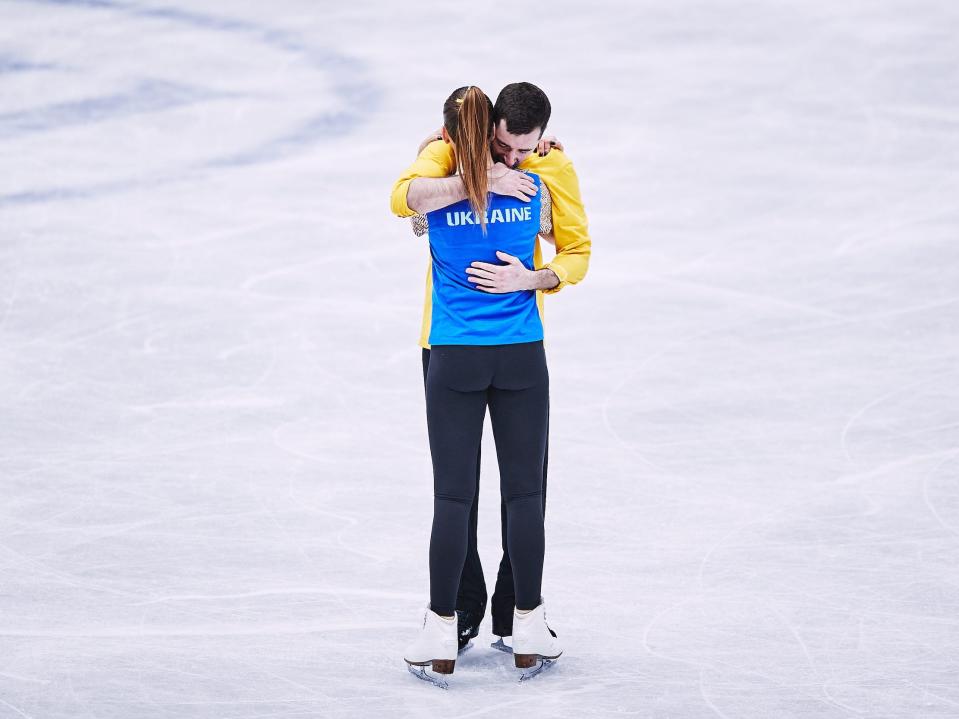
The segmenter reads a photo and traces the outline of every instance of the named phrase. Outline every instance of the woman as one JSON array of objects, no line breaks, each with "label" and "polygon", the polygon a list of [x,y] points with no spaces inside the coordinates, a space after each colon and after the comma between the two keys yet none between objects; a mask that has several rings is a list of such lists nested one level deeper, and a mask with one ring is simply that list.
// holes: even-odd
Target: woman
[{"label": "woman", "polygon": [[[507,509],[507,545],[512,562],[516,601],[513,630],[515,666],[525,668],[560,655],[562,648],[546,624],[541,594],[544,547],[542,487],[548,405],[548,375],[543,346],[543,330],[533,290],[499,294],[481,291],[487,272],[470,266],[475,259],[498,264],[497,250],[516,257],[532,270],[534,241],[540,230],[544,187],[531,175],[540,192],[527,203],[512,197],[488,194],[489,145],[493,135],[492,104],[478,87],[455,90],[444,105],[443,139],[454,146],[458,172],[466,189],[467,199],[427,214],[433,278],[432,314],[429,341],[431,348],[426,384],[428,430],[434,471],[434,513],[429,555],[430,599],[422,629],[404,656],[410,667],[430,664],[437,674],[452,674],[457,654],[455,607],[457,589],[467,551],[468,518],[475,494],[476,462],[487,406],[490,412],[500,470],[501,490]],[[416,676],[429,678],[422,669]]]}]

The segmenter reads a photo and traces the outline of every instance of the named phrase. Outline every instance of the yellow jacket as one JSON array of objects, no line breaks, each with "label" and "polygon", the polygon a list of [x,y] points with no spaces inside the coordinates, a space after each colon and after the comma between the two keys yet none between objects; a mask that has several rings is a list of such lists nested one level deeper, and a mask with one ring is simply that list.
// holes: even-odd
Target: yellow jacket
[{"label": "yellow jacket", "polygon": [[[586,215],[580,194],[578,178],[572,163],[562,151],[554,149],[541,158],[535,151],[520,164],[519,168],[537,173],[552,193],[553,209],[553,229],[556,245],[556,254],[550,262],[543,264],[541,247],[538,238],[534,250],[534,263],[537,269],[550,268],[560,281],[554,289],[537,292],[537,301],[541,317],[543,313],[542,295],[557,292],[568,284],[574,284],[582,280],[587,271],[591,252],[591,246]],[[425,147],[414,162],[394,184],[391,197],[391,211],[402,218],[417,214],[407,205],[407,194],[410,183],[417,177],[446,177],[455,173],[456,167],[452,146],[442,141],[434,141]],[[429,348],[428,339],[431,321],[432,273],[428,266],[425,303],[420,346]]]}]

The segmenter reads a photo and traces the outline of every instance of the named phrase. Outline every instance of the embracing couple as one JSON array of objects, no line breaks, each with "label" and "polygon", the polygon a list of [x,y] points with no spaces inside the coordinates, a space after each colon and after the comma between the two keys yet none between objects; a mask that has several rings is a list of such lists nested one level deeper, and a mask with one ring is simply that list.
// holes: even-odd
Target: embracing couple
[{"label": "embracing couple", "polygon": [[[431,257],[421,340],[429,438],[434,473],[434,510],[429,554],[430,600],[421,629],[403,656],[414,675],[445,687],[445,681],[423,670],[429,664],[436,674],[452,674],[457,655],[477,633],[486,609],[487,593],[476,542],[481,439],[486,409],[490,411],[500,475],[503,554],[492,599],[493,633],[501,638],[492,646],[514,654],[515,666],[540,671],[563,652],[555,633],[546,624],[541,590],[545,544],[544,525],[549,409],[548,373],[543,343],[543,296],[580,281],[587,271],[591,245],[576,173],[559,144],[543,136],[550,114],[550,102],[540,88],[526,82],[503,87],[494,105],[477,86],[457,88],[443,104],[443,129],[421,146],[419,157],[394,185],[390,206],[396,215],[413,218],[414,232],[428,235]],[[555,244],[556,256],[544,264],[539,239]]]}]

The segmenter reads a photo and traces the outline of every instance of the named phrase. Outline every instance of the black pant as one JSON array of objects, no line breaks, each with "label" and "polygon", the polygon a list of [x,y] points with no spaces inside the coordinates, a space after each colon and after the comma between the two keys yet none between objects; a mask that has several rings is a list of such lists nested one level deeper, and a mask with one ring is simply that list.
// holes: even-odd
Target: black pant
[{"label": "black pant", "polygon": [[[455,609],[483,617],[485,613],[488,598],[486,585],[477,545],[478,501],[481,462],[478,448],[476,466],[476,491],[469,518],[468,550],[461,577]],[[512,632],[513,611],[515,604],[515,594],[506,534],[506,504],[501,498],[501,527],[503,555],[500,562],[492,600],[492,632],[499,636],[510,636]],[[547,416],[547,442],[543,468],[543,507],[545,511],[547,484],[549,426]],[[422,349],[424,388],[426,384],[431,350]]]},{"label": "black pant", "polygon": [[500,468],[502,537],[504,551],[493,599],[494,633],[511,635],[513,605],[529,610],[539,603],[542,572],[544,491],[548,424],[548,376],[542,342],[489,346],[434,346],[432,352],[424,350],[423,361],[431,449],[434,466],[434,518],[430,552],[431,606],[439,613],[451,614],[453,607],[485,613],[486,589],[476,544],[480,440],[486,409],[489,405]]}]

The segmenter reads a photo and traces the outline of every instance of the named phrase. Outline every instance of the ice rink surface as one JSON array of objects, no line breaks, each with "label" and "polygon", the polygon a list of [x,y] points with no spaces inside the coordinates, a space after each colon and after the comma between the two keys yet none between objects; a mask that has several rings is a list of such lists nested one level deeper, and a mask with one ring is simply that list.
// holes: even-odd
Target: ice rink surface
[{"label": "ice rink surface", "polygon": [[[945,718],[959,716],[959,7],[955,2],[662,1],[452,4],[138,1],[0,2],[0,717],[40,719],[363,717]],[[587,280],[546,299],[552,409],[545,592],[550,620],[568,650],[555,670],[521,686],[507,656],[489,650],[489,620],[444,693],[409,677],[401,658],[428,598],[426,555],[432,503],[418,336],[427,249],[388,209],[389,190],[454,87],[473,83],[492,93],[518,79],[542,85],[553,101],[551,131],[562,139],[579,172],[595,245]],[[491,443],[485,444],[480,552],[491,582],[499,554],[497,472]]]}]

